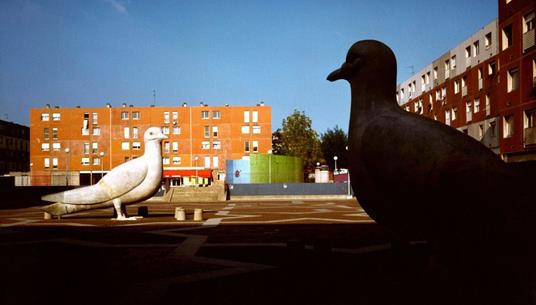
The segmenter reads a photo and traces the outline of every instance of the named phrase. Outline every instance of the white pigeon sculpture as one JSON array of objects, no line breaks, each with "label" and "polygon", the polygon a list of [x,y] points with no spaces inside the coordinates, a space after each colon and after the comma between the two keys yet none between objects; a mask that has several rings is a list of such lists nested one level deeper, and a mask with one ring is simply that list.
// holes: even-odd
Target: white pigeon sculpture
[{"label": "white pigeon sculpture", "polygon": [[41,199],[45,201],[56,202],[43,208],[48,213],[55,216],[59,216],[84,210],[114,206],[117,213],[117,220],[126,220],[137,219],[134,217],[127,219],[125,205],[137,203],[147,199],[154,195],[158,190],[161,184],[162,172],[161,141],[167,138],[158,127],[151,127],[144,132],[145,151],[142,156],[122,164],[114,168],[100,180],[97,184],[89,186],[43,196]]}]

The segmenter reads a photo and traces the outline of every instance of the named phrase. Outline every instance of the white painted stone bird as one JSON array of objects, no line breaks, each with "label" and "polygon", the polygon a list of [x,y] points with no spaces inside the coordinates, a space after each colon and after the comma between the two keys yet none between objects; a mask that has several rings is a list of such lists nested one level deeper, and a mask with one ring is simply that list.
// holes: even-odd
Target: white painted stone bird
[{"label": "white painted stone bird", "polygon": [[158,190],[161,184],[162,170],[161,141],[167,138],[158,127],[151,127],[144,132],[145,152],[141,157],[131,160],[114,168],[100,180],[97,184],[66,191],[43,196],[42,200],[56,203],[44,207],[43,209],[52,215],[59,216],[83,210],[108,207],[113,205],[117,213],[117,220],[124,220],[135,219],[126,217],[126,212],[125,205],[137,203],[147,199],[154,195]]}]

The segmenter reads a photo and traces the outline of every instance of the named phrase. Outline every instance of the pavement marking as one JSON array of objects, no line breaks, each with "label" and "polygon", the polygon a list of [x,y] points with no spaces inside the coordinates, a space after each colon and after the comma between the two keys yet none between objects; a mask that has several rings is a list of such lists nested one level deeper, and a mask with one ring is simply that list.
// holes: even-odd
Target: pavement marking
[{"label": "pavement marking", "polygon": [[224,218],[211,218],[202,223],[202,226],[216,226],[220,224],[223,219]]},{"label": "pavement marking", "polygon": [[218,216],[226,216],[231,212],[228,210],[224,210],[226,211],[220,211],[214,215]]}]

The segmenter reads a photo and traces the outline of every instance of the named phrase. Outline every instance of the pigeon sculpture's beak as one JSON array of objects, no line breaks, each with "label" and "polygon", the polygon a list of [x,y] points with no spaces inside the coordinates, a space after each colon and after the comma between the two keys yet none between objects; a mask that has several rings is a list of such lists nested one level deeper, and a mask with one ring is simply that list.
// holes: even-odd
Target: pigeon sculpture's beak
[{"label": "pigeon sculpture's beak", "polygon": [[327,80],[331,82],[342,79],[344,78],[342,70],[342,67],[332,72],[327,76]]}]

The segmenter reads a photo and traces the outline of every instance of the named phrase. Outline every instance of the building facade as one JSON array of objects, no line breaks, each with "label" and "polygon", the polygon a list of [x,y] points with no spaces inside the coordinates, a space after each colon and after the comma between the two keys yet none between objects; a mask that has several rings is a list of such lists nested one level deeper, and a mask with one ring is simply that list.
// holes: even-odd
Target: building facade
[{"label": "building facade", "polygon": [[438,58],[429,65],[399,85],[397,89],[397,100],[405,110],[424,115],[454,127],[480,141],[508,162],[528,160],[536,160],[536,130],[534,130],[534,121],[536,110],[536,56],[534,20],[535,2],[528,0],[499,0],[499,18],[493,21],[464,41]]},{"label": "building facade", "polygon": [[113,107],[109,104],[101,108],[66,108],[50,107],[30,109],[30,161],[32,165],[33,185],[88,185],[96,182],[108,171],[118,165],[142,155],[144,151],[143,135],[146,129],[153,126],[161,127],[163,131],[169,138],[162,143],[162,158],[164,170],[164,180],[168,186],[174,186],[194,184],[206,184],[213,179],[225,179],[225,160],[243,158],[255,153],[265,153],[271,149],[271,107],[263,103],[253,106],[211,106],[204,104],[197,106],[182,105],[173,107],[140,107],[124,104],[120,107]]},{"label": "building facade", "polygon": [[30,132],[28,127],[14,123],[0,120],[0,176],[12,172],[27,172],[30,170],[29,151],[29,138]]}]

